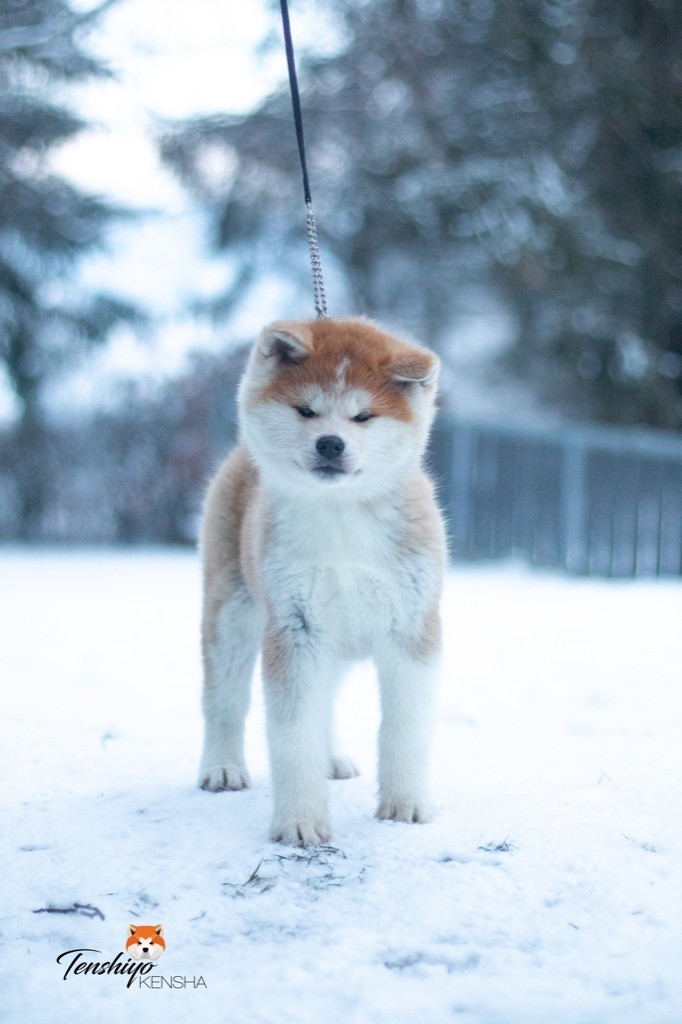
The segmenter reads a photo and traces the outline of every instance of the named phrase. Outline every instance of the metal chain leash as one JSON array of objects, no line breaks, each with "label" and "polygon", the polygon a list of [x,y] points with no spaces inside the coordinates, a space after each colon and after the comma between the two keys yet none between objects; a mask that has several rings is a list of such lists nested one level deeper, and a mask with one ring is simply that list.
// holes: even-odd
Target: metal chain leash
[{"label": "metal chain leash", "polygon": [[294,119],[302,173],[306,211],[306,224],[312,276],[314,305],[318,318],[328,318],[326,298],[316,224],[313,211],[306,158],[300,100],[289,16],[287,0],[280,0],[284,36]]},{"label": "metal chain leash", "polygon": [[311,202],[306,200],[306,220],[313,284],[313,291],[314,305],[318,318],[328,318],[325,289],[315,220]]}]

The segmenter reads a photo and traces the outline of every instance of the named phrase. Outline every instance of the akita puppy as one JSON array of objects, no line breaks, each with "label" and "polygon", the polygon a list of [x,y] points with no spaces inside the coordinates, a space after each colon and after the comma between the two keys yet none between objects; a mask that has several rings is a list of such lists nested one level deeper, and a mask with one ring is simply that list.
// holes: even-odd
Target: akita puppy
[{"label": "akita puppy", "polygon": [[365,320],[323,320],[307,323],[280,322],[265,329],[254,348],[239,391],[240,442],[217,472],[206,495],[201,538],[204,580],[203,635],[205,739],[199,781],[209,791],[242,789],[250,784],[244,757],[244,727],[255,660],[261,649],[274,803],[271,839],[299,846],[330,840],[326,779],[356,776],[355,764],[339,752],[333,724],[333,697],[348,662],[371,656],[377,664],[382,710],[379,744],[379,818],[410,822],[428,821],[427,773],[430,725],[440,644],[439,602],[445,556],[444,527],[422,459],[433,415],[439,364],[434,353],[391,336]]}]

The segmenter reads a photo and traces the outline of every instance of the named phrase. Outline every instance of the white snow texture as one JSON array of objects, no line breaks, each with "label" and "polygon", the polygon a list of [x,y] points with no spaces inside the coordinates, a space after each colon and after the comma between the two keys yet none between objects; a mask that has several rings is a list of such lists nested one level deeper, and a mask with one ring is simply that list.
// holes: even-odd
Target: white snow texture
[{"label": "white snow texture", "polygon": [[[432,772],[436,819],[426,826],[376,821],[375,752],[379,708],[373,671],[367,664],[354,670],[341,697],[339,724],[345,752],[362,768],[360,778],[330,782],[333,837],[331,848],[301,851],[267,842],[271,799],[260,690],[248,720],[247,753],[251,790],[211,794],[194,787],[200,749],[199,562],[192,552],[5,552],[0,555],[0,676],[3,684],[0,1020],[29,1024],[147,1022],[414,1024],[679,1024],[682,1017],[680,638],[682,585],[675,581],[619,583],[568,579],[514,568],[455,568],[449,574],[444,601],[445,644]],[[64,975],[55,958],[63,951],[89,946],[92,960],[107,961],[121,951],[131,923],[163,925],[167,948],[151,975],[204,979],[206,987],[152,990],[115,975]],[[34,911],[76,904],[96,906],[106,918]]]}]

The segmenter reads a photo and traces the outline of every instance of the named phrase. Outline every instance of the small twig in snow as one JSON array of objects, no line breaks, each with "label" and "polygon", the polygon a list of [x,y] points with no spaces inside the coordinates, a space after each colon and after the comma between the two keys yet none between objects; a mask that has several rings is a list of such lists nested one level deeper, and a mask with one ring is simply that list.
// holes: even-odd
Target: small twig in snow
[{"label": "small twig in snow", "polygon": [[478,847],[479,850],[490,853],[509,852],[516,848],[513,841],[511,841],[508,835],[503,841],[490,841],[488,844]]},{"label": "small twig in snow", "polygon": [[347,859],[346,855],[344,851],[329,844],[319,844],[315,846],[305,849],[295,849],[286,854],[275,854],[275,859],[282,861],[302,861],[308,864],[313,863],[328,863],[322,859],[328,855],[340,856],[343,859]]},{"label": "small twig in snow", "polygon": [[57,907],[49,907],[41,908],[31,911],[34,913],[75,914],[92,918],[97,917],[105,921],[105,916],[100,909],[89,904],[74,903],[72,906],[63,908]]},{"label": "small twig in snow", "polygon": [[[275,878],[262,876],[258,873],[265,859],[262,858],[247,880],[242,883],[223,882],[222,885],[231,888],[233,891],[232,895],[243,897],[246,889],[250,888],[262,894],[273,888],[277,881]],[[265,883],[261,888],[257,888],[261,883]]]},{"label": "small twig in snow", "polygon": [[660,848],[650,843],[642,842],[636,840],[632,837],[628,835],[621,833],[622,836],[635,845],[647,852],[651,852],[656,853],[661,852]]}]

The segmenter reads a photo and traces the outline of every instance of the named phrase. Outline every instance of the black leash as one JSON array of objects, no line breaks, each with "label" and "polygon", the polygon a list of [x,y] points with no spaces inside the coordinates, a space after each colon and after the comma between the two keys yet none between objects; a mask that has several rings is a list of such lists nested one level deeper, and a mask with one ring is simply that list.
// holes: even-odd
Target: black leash
[{"label": "black leash", "polygon": [[281,11],[291,94],[294,120],[303,180],[304,196],[306,207],[306,222],[312,274],[314,305],[318,318],[328,318],[326,299],[316,226],[314,217],[306,158],[301,108],[288,8],[288,0],[280,0]]}]

